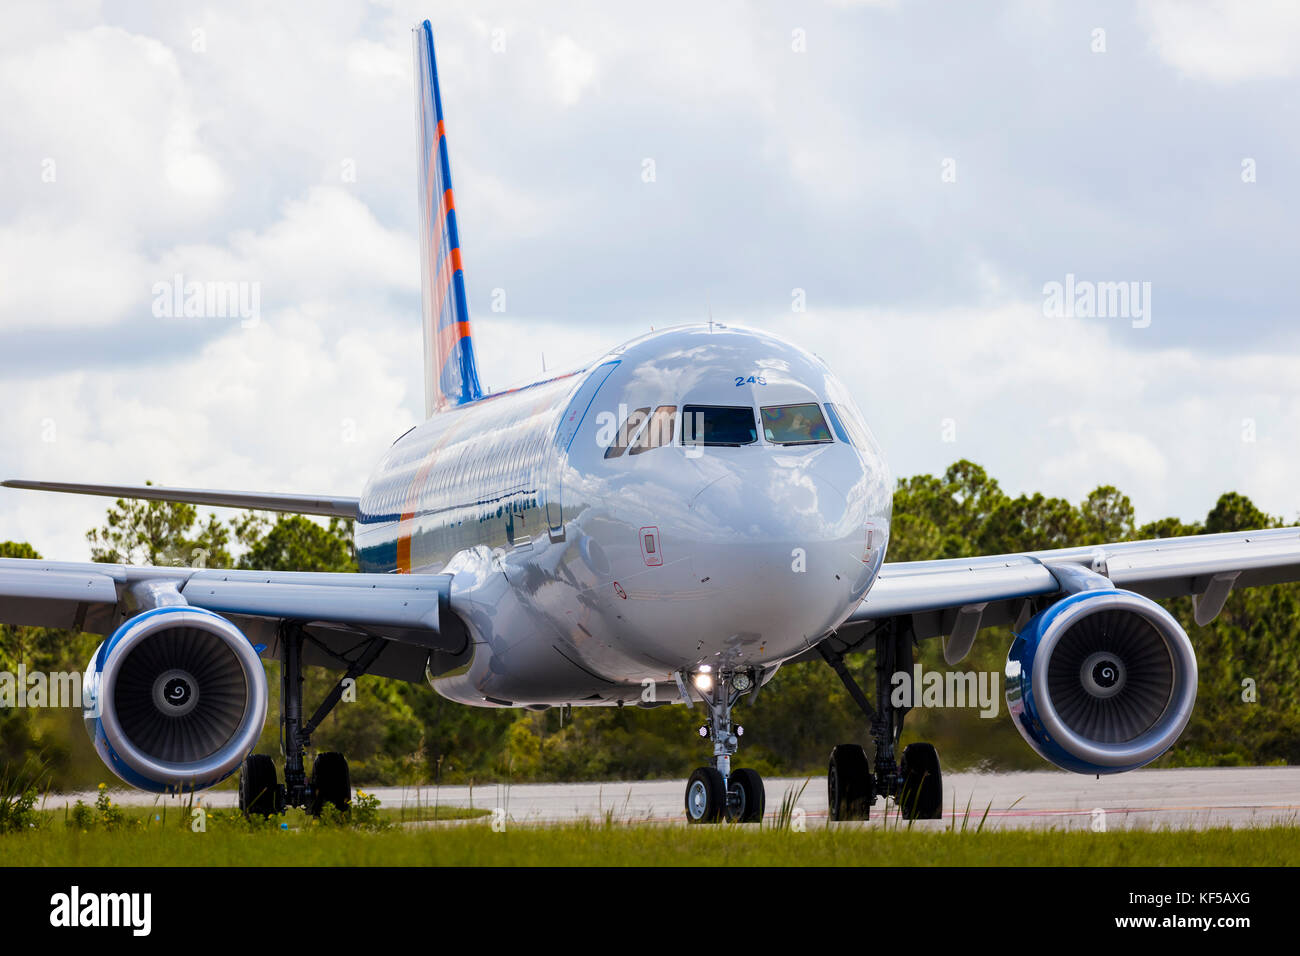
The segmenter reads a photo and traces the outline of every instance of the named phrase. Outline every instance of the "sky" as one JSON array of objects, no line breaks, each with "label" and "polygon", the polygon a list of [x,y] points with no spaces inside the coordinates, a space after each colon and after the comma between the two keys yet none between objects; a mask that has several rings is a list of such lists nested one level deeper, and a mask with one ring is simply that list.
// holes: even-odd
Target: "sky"
[{"label": "sky", "polygon": [[[1007,491],[1080,498],[1109,483],[1131,495],[1139,519],[1199,519],[1231,489],[1289,521],[1300,516],[1300,325],[1297,312],[1300,6],[1286,2],[988,3],[867,2],[622,4],[570,2],[64,3],[8,4],[0,58],[0,467],[2,477],[357,495],[383,450],[422,415],[412,23],[433,22],[480,379],[495,389],[586,361],[650,328],[713,319],[773,331],[821,355],[853,392],[898,476],[940,471],[959,457],[982,463]],[[86,559],[85,530],[101,524],[107,500],[0,489],[0,539],[27,540],[49,558]],[[236,284],[247,308],[171,315],[169,290],[189,282]]]}]

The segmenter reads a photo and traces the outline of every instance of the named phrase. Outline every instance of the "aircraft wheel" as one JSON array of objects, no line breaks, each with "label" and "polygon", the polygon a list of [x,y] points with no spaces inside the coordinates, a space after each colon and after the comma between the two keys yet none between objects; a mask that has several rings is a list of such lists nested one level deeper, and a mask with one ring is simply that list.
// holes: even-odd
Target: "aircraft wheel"
[{"label": "aircraft wheel", "polygon": [[940,819],[942,815],[942,781],[939,759],[935,747],[928,743],[913,743],[904,748],[900,766],[903,783],[898,799],[898,804],[907,819]]},{"label": "aircraft wheel", "polygon": [[282,792],[278,782],[277,770],[273,759],[268,755],[252,754],[246,758],[241,769],[239,781],[239,808],[246,815],[260,815],[265,817],[282,812]]},{"label": "aircraft wheel", "polygon": [[869,819],[870,810],[875,798],[875,783],[868,759],[862,746],[855,744],[842,744],[834,747],[830,757],[827,777],[829,812],[831,821],[860,820]]},{"label": "aircraft wheel", "polygon": [[326,752],[318,755],[313,765],[310,782],[312,795],[311,800],[311,812],[313,816],[319,816],[326,804],[331,805],[345,813],[350,807],[352,795],[348,765],[342,754],[337,752]]},{"label": "aircraft wheel", "polygon": [[721,772],[711,767],[702,767],[695,770],[687,782],[685,804],[688,822],[693,824],[718,822],[722,819],[726,805],[726,792]]},{"label": "aircraft wheel", "polygon": [[746,768],[733,771],[730,778],[730,788],[737,796],[736,802],[728,804],[728,814],[733,821],[741,823],[761,822],[765,811],[765,788],[761,777],[757,771]]}]

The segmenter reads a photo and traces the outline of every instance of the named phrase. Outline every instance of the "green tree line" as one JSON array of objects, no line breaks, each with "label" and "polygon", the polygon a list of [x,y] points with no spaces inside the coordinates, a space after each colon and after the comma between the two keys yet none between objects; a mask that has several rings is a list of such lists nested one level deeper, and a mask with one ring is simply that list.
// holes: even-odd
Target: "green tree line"
[{"label": "green tree line", "polygon": [[[637,779],[685,776],[707,756],[696,730],[702,718],[698,708],[574,708],[571,713],[471,708],[446,701],[426,686],[366,675],[358,681],[356,701],[339,705],[314,735],[314,747],[347,753],[356,784],[425,784],[434,782]],[[1201,522],[1186,524],[1173,517],[1137,526],[1130,499],[1112,486],[1099,487],[1077,504],[1039,494],[1011,496],[980,466],[963,459],[939,475],[918,475],[897,481],[890,561],[969,556],[1281,526],[1282,519],[1265,514],[1239,493],[1223,494]],[[1300,584],[1234,591],[1220,616],[1205,629],[1194,626],[1190,598],[1163,602],[1191,634],[1200,665],[1200,688],[1194,718],[1180,741],[1157,765],[1300,764]],[[250,514],[224,522],[185,504],[118,500],[88,537],[94,561],[343,572],[357,570],[349,522]],[[821,774],[832,744],[868,740],[867,723],[825,663],[784,666],[753,703],[742,703],[735,712],[747,730],[738,762],[767,774]],[[0,712],[0,764],[12,765],[36,753],[48,764],[56,790],[90,786],[108,776],[84,735],[79,712],[53,708],[2,708]],[[1024,743],[1006,715],[999,681],[998,717],[983,720],[974,709],[920,709],[909,714],[905,739],[934,741],[947,768],[1030,769],[1046,766]],[[0,671],[81,671],[102,637],[47,628],[0,627]],[[1003,627],[984,629],[962,668],[1001,673],[1012,634]],[[266,661],[272,706],[257,751],[278,757],[279,668]],[[309,667],[305,697],[309,708],[326,693],[338,675]],[[945,670],[939,641],[924,641],[916,657],[925,670]],[[874,687],[872,654],[849,659],[864,688]],[[0,557],[39,557],[29,544],[4,542]]]}]

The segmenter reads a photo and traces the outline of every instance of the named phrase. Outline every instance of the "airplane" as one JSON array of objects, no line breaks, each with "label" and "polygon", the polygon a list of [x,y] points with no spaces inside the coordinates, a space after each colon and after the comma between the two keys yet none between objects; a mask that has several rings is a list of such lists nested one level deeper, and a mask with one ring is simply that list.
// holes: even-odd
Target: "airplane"
[{"label": "airplane", "polygon": [[[469,315],[431,24],[415,26],[425,420],[395,440],[357,497],[9,480],[8,487],[330,516],[353,520],[360,573],[277,572],[5,559],[0,562],[0,621],[107,635],[86,668],[84,724],[106,766],[131,787],[171,794],[204,790],[239,771],[239,805],[249,815],[349,805],[352,785],[345,755],[319,752],[306,772],[312,734],[340,699],[347,681],[369,673],[428,684],[445,698],[474,707],[701,706],[706,759],[685,784],[684,810],[690,824],[762,821],[766,794],[758,772],[733,765],[743,732],[732,711],[743,698],[754,702],[783,664],[818,659],[833,668],[870,724],[872,755],[858,741],[834,745],[827,766],[829,819],[863,819],[882,796],[912,820],[942,816],[942,771],[932,743],[901,743],[907,708],[892,703],[890,675],[910,671],[918,642],[939,639],[949,667],[964,659],[984,626],[1011,625],[1005,692],[1011,718],[1028,744],[1051,764],[1083,774],[1119,773],[1147,765],[1174,745],[1194,711],[1198,664],[1190,637],[1157,600],[1192,594],[1197,626],[1212,621],[1233,589],[1300,580],[1300,527],[933,561],[887,562],[894,483],[884,455],[847,388],[820,357],[775,335],[715,322],[664,329],[619,345],[589,365],[491,395],[481,389]],[[252,753],[268,714],[265,656],[281,662],[282,780],[272,757]],[[301,688],[306,664],[343,673],[309,717]],[[874,703],[845,666],[848,654],[875,651]]]}]

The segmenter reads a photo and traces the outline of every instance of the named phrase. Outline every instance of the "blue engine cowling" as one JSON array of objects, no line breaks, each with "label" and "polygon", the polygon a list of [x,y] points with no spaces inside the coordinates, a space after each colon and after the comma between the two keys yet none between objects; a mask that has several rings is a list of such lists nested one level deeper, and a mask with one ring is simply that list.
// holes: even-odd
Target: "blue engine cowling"
[{"label": "blue engine cowling", "polygon": [[1157,603],[1132,592],[1105,587],[1069,595],[1033,617],[1014,639],[1006,664],[1006,700],[1014,723],[1029,745],[1047,760],[1064,769],[1087,774],[1116,773],[1139,768],[1160,756],[1174,744],[1191,716],[1197,692],[1197,664],[1191,642],[1179,623]]},{"label": "blue engine cowling", "polygon": [[83,720],[98,753],[114,774],[133,787],[160,793],[190,792],[211,787],[233,773],[255,746],[265,722],[268,698],[265,672],[256,649],[232,622],[210,611],[187,606],[166,606],[147,611],[125,621],[95,652],[89,663],[83,688]]}]

